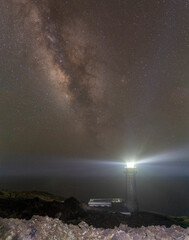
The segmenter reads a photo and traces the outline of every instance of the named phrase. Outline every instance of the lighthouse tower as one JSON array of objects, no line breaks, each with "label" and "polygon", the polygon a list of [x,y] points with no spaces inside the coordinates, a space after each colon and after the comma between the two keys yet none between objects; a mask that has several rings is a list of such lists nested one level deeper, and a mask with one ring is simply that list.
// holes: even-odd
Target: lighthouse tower
[{"label": "lighthouse tower", "polygon": [[136,172],[137,174],[135,163],[133,162],[127,162],[126,165],[125,169],[126,181],[126,192],[125,201],[126,205],[131,213],[132,214],[137,214],[138,210],[137,192],[136,191]]}]

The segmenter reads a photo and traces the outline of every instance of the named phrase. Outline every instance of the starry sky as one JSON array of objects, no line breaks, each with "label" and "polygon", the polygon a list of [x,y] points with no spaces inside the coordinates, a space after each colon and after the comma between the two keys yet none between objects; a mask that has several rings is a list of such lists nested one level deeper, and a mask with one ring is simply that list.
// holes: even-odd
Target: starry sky
[{"label": "starry sky", "polygon": [[172,151],[183,146],[187,149],[189,138],[189,80],[189,28],[189,0],[165,0],[47,0],[1,0],[0,14],[0,151],[2,164],[9,166],[15,162],[20,166],[26,162],[33,163],[36,156],[40,157],[39,163],[45,163],[45,157],[59,156],[63,159],[95,159],[121,161],[126,157],[134,156],[140,158],[167,151]]}]

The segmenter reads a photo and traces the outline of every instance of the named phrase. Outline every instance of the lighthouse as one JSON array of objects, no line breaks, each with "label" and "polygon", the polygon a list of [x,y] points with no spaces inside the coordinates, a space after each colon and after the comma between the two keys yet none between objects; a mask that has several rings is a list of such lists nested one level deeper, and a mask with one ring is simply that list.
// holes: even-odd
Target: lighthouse
[{"label": "lighthouse", "polygon": [[137,174],[135,162],[131,161],[133,162],[129,161],[131,162],[127,162],[125,167],[126,185],[126,190],[125,203],[129,210],[131,214],[137,214],[138,210],[137,192],[136,191],[136,172]]}]

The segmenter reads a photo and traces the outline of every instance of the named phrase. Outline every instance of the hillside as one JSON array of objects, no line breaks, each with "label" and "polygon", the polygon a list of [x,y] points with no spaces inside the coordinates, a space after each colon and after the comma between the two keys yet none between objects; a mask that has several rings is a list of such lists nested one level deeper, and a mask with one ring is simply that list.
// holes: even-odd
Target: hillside
[{"label": "hillside", "polygon": [[5,190],[1,190],[3,191],[0,191],[0,199],[6,199],[10,198],[19,199],[31,199],[38,198],[45,201],[56,201],[61,202],[65,200],[65,198],[47,192],[39,191],[27,191],[17,192]]}]

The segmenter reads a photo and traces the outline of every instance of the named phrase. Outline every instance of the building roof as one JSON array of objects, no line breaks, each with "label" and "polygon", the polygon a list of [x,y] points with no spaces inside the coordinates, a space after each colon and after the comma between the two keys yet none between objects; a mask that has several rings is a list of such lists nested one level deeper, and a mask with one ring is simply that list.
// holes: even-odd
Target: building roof
[{"label": "building roof", "polygon": [[126,205],[125,204],[124,200],[121,198],[91,198],[88,203],[88,204],[91,208],[92,207],[104,208],[102,209],[107,210],[113,212],[120,212],[124,214],[129,214],[129,211]]}]

